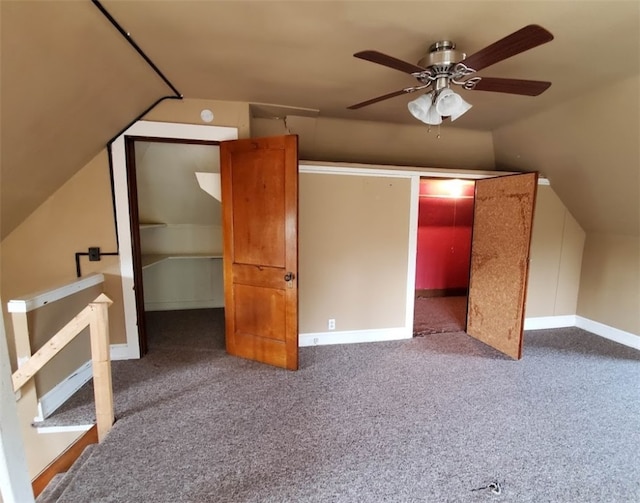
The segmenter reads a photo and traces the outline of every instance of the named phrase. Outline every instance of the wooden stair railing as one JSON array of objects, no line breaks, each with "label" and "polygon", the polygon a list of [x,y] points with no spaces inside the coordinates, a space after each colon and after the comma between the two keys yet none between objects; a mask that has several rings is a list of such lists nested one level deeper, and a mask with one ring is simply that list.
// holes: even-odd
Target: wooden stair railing
[{"label": "wooden stair railing", "polygon": [[12,378],[14,393],[19,390],[48,362],[83,330],[89,325],[91,345],[92,369],[93,373],[98,440],[101,442],[114,423],[114,413],[109,341],[108,318],[108,307],[113,303],[105,294],[101,294],[61,329],[43,346],[37,351],[13,373]]}]

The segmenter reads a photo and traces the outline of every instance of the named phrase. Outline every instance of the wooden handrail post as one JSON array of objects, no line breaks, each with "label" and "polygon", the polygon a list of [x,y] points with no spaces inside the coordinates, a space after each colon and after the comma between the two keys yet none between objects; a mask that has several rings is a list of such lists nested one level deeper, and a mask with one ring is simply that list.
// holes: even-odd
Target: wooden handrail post
[{"label": "wooden handrail post", "polygon": [[89,305],[91,309],[90,330],[94,388],[98,439],[100,443],[110,430],[114,421],[114,411],[110,355],[108,321],[108,307],[112,302],[105,296],[101,296]]}]

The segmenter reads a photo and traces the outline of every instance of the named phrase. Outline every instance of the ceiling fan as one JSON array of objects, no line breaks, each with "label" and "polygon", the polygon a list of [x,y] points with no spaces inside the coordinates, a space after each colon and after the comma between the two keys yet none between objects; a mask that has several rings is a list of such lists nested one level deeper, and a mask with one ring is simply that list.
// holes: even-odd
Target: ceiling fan
[{"label": "ceiling fan", "polygon": [[425,90],[429,92],[410,102],[408,106],[412,115],[428,124],[440,124],[443,117],[449,117],[453,121],[472,107],[450,88],[452,84],[460,86],[466,90],[488,91],[533,96],[537,96],[550,87],[551,82],[477,76],[476,72],[508,58],[553,40],[553,34],[538,25],[528,25],[469,56],[457,50],[455,44],[448,40],[442,40],[431,45],[428,54],[415,65],[374,50],[366,50],[354,54],[355,57],[379,64],[409,74],[418,80],[419,84],[390,93],[349,106],[348,109],[358,109],[400,95]]}]

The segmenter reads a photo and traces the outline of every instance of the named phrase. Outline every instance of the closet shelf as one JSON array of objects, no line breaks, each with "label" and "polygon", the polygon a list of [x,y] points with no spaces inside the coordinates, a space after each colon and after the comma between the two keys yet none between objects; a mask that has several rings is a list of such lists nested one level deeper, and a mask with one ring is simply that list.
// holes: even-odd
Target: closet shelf
[{"label": "closet shelf", "polygon": [[147,268],[166,260],[187,259],[222,259],[223,257],[222,253],[202,253],[200,254],[144,254],[141,256],[142,262],[142,269]]}]

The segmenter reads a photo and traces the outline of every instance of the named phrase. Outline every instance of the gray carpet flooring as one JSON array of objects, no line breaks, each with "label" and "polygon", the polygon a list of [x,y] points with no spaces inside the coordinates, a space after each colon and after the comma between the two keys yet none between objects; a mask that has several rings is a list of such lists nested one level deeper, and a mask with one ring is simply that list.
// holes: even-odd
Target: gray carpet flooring
[{"label": "gray carpet flooring", "polygon": [[[547,330],[526,333],[523,360],[515,363],[462,333],[429,335],[405,341],[301,348],[301,369],[294,373],[227,356],[222,346],[221,312],[205,310],[149,314],[150,352],[141,361],[113,362],[117,421],[109,435],[92,453],[58,501],[65,502],[365,502],[640,502],[640,353],[577,329]],[[500,495],[486,486],[500,482]]]}]

